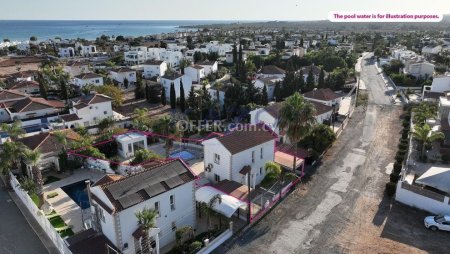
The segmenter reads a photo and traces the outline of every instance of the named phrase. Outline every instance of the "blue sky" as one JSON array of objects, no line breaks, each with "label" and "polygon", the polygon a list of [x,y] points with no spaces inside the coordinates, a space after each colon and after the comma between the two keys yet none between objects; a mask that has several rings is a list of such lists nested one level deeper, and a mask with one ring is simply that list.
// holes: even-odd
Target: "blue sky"
[{"label": "blue sky", "polygon": [[90,20],[315,20],[326,19],[329,11],[370,11],[375,12],[398,11],[436,11],[440,13],[450,13],[450,0],[434,0],[430,1],[416,0],[74,0],[14,0],[10,1],[2,1],[0,11],[0,19],[29,19]]}]

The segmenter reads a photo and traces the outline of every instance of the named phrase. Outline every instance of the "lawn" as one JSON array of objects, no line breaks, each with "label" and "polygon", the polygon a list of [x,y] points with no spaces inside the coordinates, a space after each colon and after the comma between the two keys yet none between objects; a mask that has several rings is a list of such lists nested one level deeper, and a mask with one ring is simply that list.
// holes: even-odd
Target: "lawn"
[{"label": "lawn", "polygon": [[54,217],[50,219],[49,220],[52,225],[54,228],[58,228],[66,226],[66,225],[63,220],[60,216],[55,216],[57,217]]},{"label": "lawn", "polygon": [[38,198],[37,194],[34,194],[30,195],[30,196],[32,200],[35,204],[37,207],[39,203],[39,196]]}]

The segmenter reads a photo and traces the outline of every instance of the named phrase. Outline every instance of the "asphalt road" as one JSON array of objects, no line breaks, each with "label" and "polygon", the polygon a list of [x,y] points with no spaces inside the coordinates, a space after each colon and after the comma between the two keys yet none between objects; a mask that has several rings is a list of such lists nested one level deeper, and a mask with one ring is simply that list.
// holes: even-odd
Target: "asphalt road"
[{"label": "asphalt road", "polygon": [[292,193],[257,224],[242,235],[233,238],[216,251],[220,253],[345,253],[346,251],[342,246],[335,244],[336,237],[345,227],[347,221],[353,219],[351,215],[356,203],[362,192],[370,192],[369,185],[372,180],[380,184],[383,180],[385,167],[391,162],[393,156],[390,151],[384,150],[389,139],[390,128],[388,119],[392,112],[398,111],[398,106],[391,105],[389,94],[369,54],[362,61],[361,78],[364,82],[369,93],[369,102],[366,110],[361,107],[356,109],[345,130],[323,160],[322,165],[318,166],[316,172],[306,172],[312,175],[308,182]]},{"label": "asphalt road", "polygon": [[46,249],[23,216],[22,214],[9,195],[4,189],[2,183],[0,183],[0,253],[5,254],[31,254],[49,253]]}]

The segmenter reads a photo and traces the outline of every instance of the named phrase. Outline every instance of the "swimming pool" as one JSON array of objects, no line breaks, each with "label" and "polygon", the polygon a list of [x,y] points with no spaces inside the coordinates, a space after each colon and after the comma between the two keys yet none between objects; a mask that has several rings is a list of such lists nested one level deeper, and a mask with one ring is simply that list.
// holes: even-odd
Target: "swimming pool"
[{"label": "swimming pool", "polygon": [[73,201],[83,209],[86,209],[90,207],[89,198],[87,193],[85,180],[69,185],[65,186],[61,188]]},{"label": "swimming pool", "polygon": [[177,152],[170,154],[170,158],[180,158],[185,161],[188,161],[193,159],[196,157],[193,154],[187,151],[180,151],[178,152]]}]

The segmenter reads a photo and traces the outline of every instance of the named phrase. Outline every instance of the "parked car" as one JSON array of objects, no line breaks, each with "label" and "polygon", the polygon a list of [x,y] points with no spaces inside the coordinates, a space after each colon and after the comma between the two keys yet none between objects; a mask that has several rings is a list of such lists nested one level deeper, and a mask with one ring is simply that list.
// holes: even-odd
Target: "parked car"
[{"label": "parked car", "polygon": [[424,223],[425,227],[434,231],[439,230],[437,229],[441,230],[450,231],[450,216],[446,215],[439,215],[435,216],[428,216],[424,219]]}]

